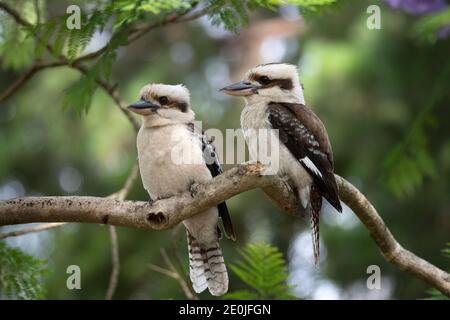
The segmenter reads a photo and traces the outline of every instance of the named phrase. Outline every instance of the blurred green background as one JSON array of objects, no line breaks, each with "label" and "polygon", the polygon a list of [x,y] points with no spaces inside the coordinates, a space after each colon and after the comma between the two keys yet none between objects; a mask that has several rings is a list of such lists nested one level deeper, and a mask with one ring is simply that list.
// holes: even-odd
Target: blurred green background
[{"label": "blurred green background", "polygon": [[[312,12],[300,14],[295,6],[284,6],[275,10],[257,9],[251,12],[248,24],[233,32],[213,24],[206,18],[156,29],[129,46],[120,47],[112,71],[112,83],[117,83],[120,95],[125,102],[134,102],[142,85],[153,82],[183,83],[191,90],[193,107],[204,128],[238,128],[243,102],[223,95],[217,90],[242,76],[249,67],[264,62],[284,61],[298,65],[307,103],[323,121],[328,130],[334,152],[336,172],[357,186],[375,206],[399,242],[406,248],[441,268],[450,268],[440,251],[450,239],[450,213],[449,190],[450,176],[449,101],[450,40],[442,38],[431,41],[417,35],[417,24],[423,17],[392,8],[386,2],[378,1],[381,11],[381,30],[369,30],[365,24],[369,15],[365,9],[375,1],[346,1]],[[136,161],[135,134],[130,124],[101,88],[95,92],[89,112],[81,116],[72,108],[62,109],[64,91],[80,77],[79,73],[66,67],[41,71],[13,96],[0,104],[0,200],[29,195],[78,195],[107,196],[120,188]],[[428,285],[388,264],[382,257],[367,231],[347,207],[341,216],[325,207],[321,225],[322,260],[320,270],[314,268],[308,219],[290,217],[273,206],[259,189],[236,196],[228,201],[238,238],[236,244],[226,239],[221,242],[226,263],[238,258],[237,249],[249,242],[265,241],[279,247],[288,261],[289,280],[297,297],[317,299],[414,299],[427,297]],[[111,268],[111,254],[108,228],[103,226],[71,224],[53,230],[7,239],[5,243],[47,261],[48,273],[43,279],[47,299],[103,299],[107,289]],[[115,299],[185,299],[176,281],[149,269],[149,263],[163,266],[160,248],[180,255],[183,266],[187,271],[187,254],[184,231],[179,229],[157,232],[117,228],[121,267]],[[16,52],[2,50],[0,76],[0,93],[29,67],[33,58],[33,51],[18,45]],[[90,9],[95,1],[38,1],[43,17],[63,15],[68,5],[78,3],[82,8]],[[80,266],[82,273],[82,290],[66,289],[66,267],[74,264]],[[368,290],[366,285],[368,265],[380,265],[382,277],[381,290]],[[107,27],[103,33],[96,31],[85,52],[97,50],[110,38]],[[147,195],[138,179],[128,197],[133,200],[147,200]],[[31,17],[31,1],[9,1]],[[244,285],[232,274],[230,288],[235,291]],[[1,41],[6,42],[8,31],[3,24]],[[17,229],[21,226],[0,227],[0,232]],[[4,22],[9,18],[1,12],[0,19]],[[207,292],[200,298],[211,299]],[[16,39],[21,44],[26,43],[25,39]]]}]

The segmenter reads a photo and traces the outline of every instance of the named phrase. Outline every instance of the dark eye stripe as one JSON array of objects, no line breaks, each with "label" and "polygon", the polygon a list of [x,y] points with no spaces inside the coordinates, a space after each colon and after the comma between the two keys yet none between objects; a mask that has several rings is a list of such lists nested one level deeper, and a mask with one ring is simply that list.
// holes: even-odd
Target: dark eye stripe
[{"label": "dark eye stripe", "polygon": [[293,88],[293,84],[292,80],[288,78],[286,79],[268,79],[270,80],[267,84],[261,83],[261,82],[263,75],[262,75],[254,73],[249,76],[249,80],[256,81],[261,84],[262,88],[267,88],[277,86],[285,90],[290,90]]},{"label": "dark eye stripe", "polygon": [[177,102],[179,103],[176,103],[175,107],[177,108],[184,113],[188,111],[188,107],[187,103],[181,102]]},{"label": "dark eye stripe", "polygon": [[273,79],[269,85],[270,87],[273,86],[278,86],[282,89],[286,90],[290,90],[293,88],[293,84],[291,79]]}]

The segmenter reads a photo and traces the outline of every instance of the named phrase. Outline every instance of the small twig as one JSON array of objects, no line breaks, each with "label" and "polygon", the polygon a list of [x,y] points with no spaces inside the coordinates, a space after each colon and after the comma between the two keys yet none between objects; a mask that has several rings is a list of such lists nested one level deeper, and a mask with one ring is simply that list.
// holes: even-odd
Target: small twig
[{"label": "small twig", "polygon": [[198,296],[191,290],[189,285],[183,276],[179,273],[170,259],[165,249],[161,247],[160,251],[164,261],[167,267],[167,269],[158,266],[153,264],[149,264],[148,267],[153,270],[160,273],[172,278],[177,281],[181,288],[187,299],[192,300],[198,300]]},{"label": "small twig", "polygon": [[[105,300],[111,300],[114,295],[117,286],[120,269],[119,247],[117,237],[117,232],[115,227],[110,225],[109,228],[111,246],[112,264],[112,269],[110,277],[109,284],[105,298]],[[135,164],[127,178],[122,188],[117,192],[109,196],[121,201],[125,199],[129,193],[138,175],[139,168],[137,163]]]},{"label": "small twig", "polygon": [[19,24],[23,26],[28,26],[26,27],[32,26],[32,24],[21,17],[19,13],[14,9],[10,7],[10,6],[3,2],[0,2],[0,9],[4,10],[6,12]]},{"label": "small twig", "polygon": [[138,176],[139,171],[139,167],[137,163],[133,166],[133,167],[126,180],[122,188],[117,192],[109,196],[114,198],[116,199],[121,200],[125,200],[127,196],[131,190]]},{"label": "small twig", "polygon": [[[130,122],[135,130],[138,131],[140,127],[139,123],[129,110],[127,109],[125,104],[120,98],[117,93],[116,87],[111,85],[104,81],[96,77],[96,81],[99,86],[104,89],[105,92],[109,95],[119,108],[123,114],[127,117]],[[77,70],[86,75],[88,71],[85,67],[77,64],[70,65],[72,68]]]},{"label": "small twig", "polygon": [[[189,275],[186,270],[182,261],[181,257],[179,253],[177,242],[182,235],[181,231],[184,231],[185,227],[180,224],[173,228],[173,230],[171,238],[172,247],[172,251],[175,257],[175,260],[177,264],[178,268],[177,270],[181,270],[181,272],[184,278],[187,279],[189,278]],[[185,232],[182,233],[185,234]]]},{"label": "small twig", "polygon": [[178,276],[177,274],[173,272],[158,266],[150,263],[149,262],[148,267],[154,271],[158,272],[172,278],[176,280],[178,280]]},{"label": "small twig", "polygon": [[39,0],[34,0],[34,6],[36,17],[36,22],[39,24],[41,20],[41,17],[39,4]]},{"label": "small twig", "polygon": [[162,21],[149,23],[138,25],[131,29],[132,34],[130,35],[128,43],[130,43],[135,41],[153,29],[171,24],[191,21],[197,19],[206,14],[212,9],[208,6],[190,15],[188,15],[191,11],[192,8],[179,14],[175,14],[169,15]]},{"label": "small twig", "polygon": [[36,63],[23,74],[8,87],[4,92],[0,94],[0,102],[3,102],[11,96],[18,90],[23,86],[33,77],[33,75],[42,70],[49,68],[58,67],[63,66],[68,64],[63,61],[52,61],[54,62],[40,63],[41,62]]},{"label": "small twig", "polygon": [[169,268],[171,270],[175,272],[176,272],[176,269],[172,262],[168,256],[166,250],[163,248],[161,248],[160,251],[161,254],[165,263]]},{"label": "small twig", "polygon": [[0,240],[3,239],[11,237],[15,237],[25,235],[31,233],[39,232],[42,231],[47,230],[65,225],[67,223],[61,222],[63,223],[48,223],[40,224],[36,226],[25,228],[19,230],[2,233],[0,233]]},{"label": "small twig", "polygon": [[108,289],[104,300],[111,300],[115,292],[117,286],[120,268],[119,250],[118,245],[117,234],[115,226],[109,226],[110,238],[111,243],[112,265],[112,269],[110,277]]}]

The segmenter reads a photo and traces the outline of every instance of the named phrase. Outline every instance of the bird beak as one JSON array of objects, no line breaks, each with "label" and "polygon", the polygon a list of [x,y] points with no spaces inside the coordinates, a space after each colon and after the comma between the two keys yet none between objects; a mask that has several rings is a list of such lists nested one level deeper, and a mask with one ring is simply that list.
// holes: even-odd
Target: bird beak
[{"label": "bird beak", "polygon": [[159,106],[151,102],[146,101],[142,99],[128,106],[127,108],[136,113],[142,115],[147,115],[151,114],[159,108]]},{"label": "bird beak", "polygon": [[242,81],[227,86],[219,90],[229,95],[236,96],[248,96],[253,94],[257,94],[258,92],[259,87],[256,85],[249,82],[246,82]]}]

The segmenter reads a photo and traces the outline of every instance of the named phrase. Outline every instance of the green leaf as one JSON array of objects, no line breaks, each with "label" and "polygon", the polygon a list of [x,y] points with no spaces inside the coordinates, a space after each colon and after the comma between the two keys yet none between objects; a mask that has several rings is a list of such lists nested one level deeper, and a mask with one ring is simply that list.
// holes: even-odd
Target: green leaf
[{"label": "green leaf", "polygon": [[42,277],[47,273],[44,260],[37,259],[32,256],[28,255],[17,249],[12,248],[8,246],[3,242],[0,242],[0,296],[2,296],[13,299],[44,299],[44,290],[42,284]]},{"label": "green leaf", "polygon": [[437,173],[436,166],[433,159],[428,150],[428,141],[425,131],[430,128],[436,126],[436,121],[432,115],[433,109],[446,92],[448,84],[448,74],[450,74],[450,63],[443,68],[442,74],[437,78],[435,86],[431,94],[427,96],[428,100],[424,107],[416,117],[403,140],[390,151],[383,162],[383,172],[382,179],[389,190],[397,197],[403,197],[412,194],[423,182],[425,178],[433,178],[437,177]]},{"label": "green leaf", "polygon": [[241,27],[248,25],[248,17],[249,11],[261,8],[268,9],[272,11],[276,10],[279,6],[291,4],[296,6],[304,12],[317,12],[319,8],[331,5],[338,2],[335,0],[248,0],[244,1],[236,0],[209,0],[211,11],[209,15],[212,24],[217,25],[223,25],[227,30],[236,31]]},{"label": "green leaf", "polygon": [[80,47],[80,43],[81,31],[79,31],[83,29],[71,29],[69,33],[68,41],[67,45],[68,45],[67,51],[67,55],[68,59],[72,61],[73,60],[77,57]]},{"label": "green leaf", "polygon": [[64,24],[60,24],[56,37],[53,43],[53,54],[57,56],[61,55],[64,47],[65,41],[66,43],[67,30],[66,26]]},{"label": "green leaf", "polygon": [[437,31],[441,28],[450,25],[450,8],[440,11],[436,13],[425,15],[421,18],[418,21],[414,26],[413,30],[413,34],[421,41],[433,43],[437,41]]},{"label": "green leaf", "polygon": [[72,108],[76,110],[79,115],[82,115],[84,112],[87,113],[90,107],[92,100],[94,94],[97,88],[97,84],[94,77],[88,76],[83,76],[66,90],[65,91],[65,95],[63,101],[63,108],[65,109]]},{"label": "green leaf", "polygon": [[229,293],[224,297],[227,299],[291,299],[296,298],[290,292],[291,287],[286,284],[288,277],[286,263],[281,252],[277,248],[265,243],[259,243],[255,244],[248,244],[239,252],[242,258],[229,266],[230,270],[244,283],[252,290],[242,290]]},{"label": "green leaf", "polygon": [[51,21],[47,23],[39,25],[35,30],[39,36],[36,48],[36,52],[35,54],[36,58],[40,58],[46,49],[46,45],[48,44],[50,37],[54,34],[56,23],[55,21]]},{"label": "green leaf", "polygon": [[35,48],[33,38],[27,36],[27,29],[19,27],[13,22],[8,19],[0,19],[0,49],[1,63],[2,67],[6,69],[10,68],[16,70],[20,70],[32,63],[34,56]]}]

